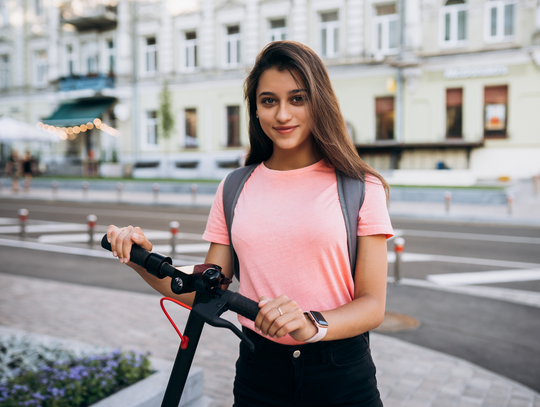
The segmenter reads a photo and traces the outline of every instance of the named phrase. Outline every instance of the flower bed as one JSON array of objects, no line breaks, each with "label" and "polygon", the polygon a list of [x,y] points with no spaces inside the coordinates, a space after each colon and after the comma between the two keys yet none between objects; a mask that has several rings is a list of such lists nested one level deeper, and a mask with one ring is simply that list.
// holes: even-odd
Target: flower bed
[{"label": "flower bed", "polygon": [[42,345],[36,345],[26,340],[14,338],[0,338],[0,407],[19,407],[23,406],[46,407],[86,407],[146,377],[151,374],[149,355],[116,351],[105,354],[93,355],[76,355],[75,353]]}]

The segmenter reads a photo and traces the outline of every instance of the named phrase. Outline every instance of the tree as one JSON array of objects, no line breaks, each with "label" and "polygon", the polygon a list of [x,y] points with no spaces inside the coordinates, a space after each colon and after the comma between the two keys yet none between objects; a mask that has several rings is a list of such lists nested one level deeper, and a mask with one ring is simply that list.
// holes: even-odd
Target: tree
[{"label": "tree", "polygon": [[169,92],[168,85],[167,81],[164,81],[162,90],[160,94],[160,104],[159,113],[160,125],[162,132],[162,134],[165,139],[169,139],[172,132],[174,128],[174,118],[172,110],[171,93]]}]

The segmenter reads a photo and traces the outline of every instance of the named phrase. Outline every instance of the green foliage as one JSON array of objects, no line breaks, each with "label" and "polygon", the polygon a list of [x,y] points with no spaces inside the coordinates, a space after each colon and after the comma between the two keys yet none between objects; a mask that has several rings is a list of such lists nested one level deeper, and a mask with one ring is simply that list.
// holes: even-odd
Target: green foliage
[{"label": "green foliage", "polygon": [[[31,351],[26,344],[16,344],[15,351],[8,351],[9,345],[4,342],[0,349],[5,356],[2,362],[4,369],[4,374],[0,382],[0,407],[38,406],[43,407],[86,407],[146,377],[151,374],[149,355],[117,351],[107,354],[76,357],[73,354],[39,346]],[[5,374],[10,368],[13,374]],[[59,361],[54,361],[54,357],[60,357]]]},{"label": "green foliage", "polygon": [[168,88],[168,83],[164,81],[162,90],[160,94],[160,104],[159,113],[160,125],[164,138],[169,139],[170,136],[174,128],[174,116],[172,111],[172,107],[171,94]]}]

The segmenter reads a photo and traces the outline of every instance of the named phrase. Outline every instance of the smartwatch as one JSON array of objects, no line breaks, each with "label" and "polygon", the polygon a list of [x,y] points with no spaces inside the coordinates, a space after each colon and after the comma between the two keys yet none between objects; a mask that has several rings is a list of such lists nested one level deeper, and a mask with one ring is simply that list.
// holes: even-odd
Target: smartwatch
[{"label": "smartwatch", "polygon": [[303,313],[310,319],[317,329],[317,333],[312,337],[304,342],[309,343],[316,342],[322,340],[325,336],[327,332],[328,327],[328,323],[320,312],[316,311],[310,311]]}]

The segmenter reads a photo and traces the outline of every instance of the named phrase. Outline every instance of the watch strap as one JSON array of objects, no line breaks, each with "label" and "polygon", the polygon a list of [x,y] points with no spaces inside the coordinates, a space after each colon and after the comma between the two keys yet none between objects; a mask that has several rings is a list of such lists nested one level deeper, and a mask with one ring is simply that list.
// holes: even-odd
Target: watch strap
[{"label": "watch strap", "polygon": [[310,338],[306,340],[303,341],[306,343],[312,343],[317,342],[323,339],[325,336],[327,332],[327,327],[324,327],[318,324],[309,311],[304,313],[307,314],[307,315],[309,319],[314,325],[317,329],[317,333],[313,336]]}]

